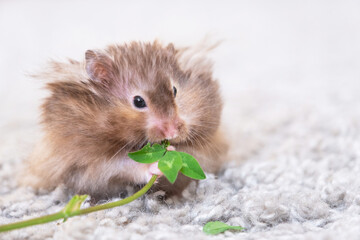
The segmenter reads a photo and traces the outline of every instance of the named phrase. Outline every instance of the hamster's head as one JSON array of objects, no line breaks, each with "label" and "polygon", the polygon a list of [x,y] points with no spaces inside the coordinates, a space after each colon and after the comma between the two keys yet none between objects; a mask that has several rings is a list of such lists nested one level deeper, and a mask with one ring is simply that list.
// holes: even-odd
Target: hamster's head
[{"label": "hamster's head", "polygon": [[171,44],[165,47],[157,43],[147,44],[134,42],[129,45],[114,45],[109,47],[104,51],[87,50],[86,55],[86,70],[89,77],[89,82],[96,93],[106,98],[109,103],[108,120],[112,133],[120,138],[133,142],[133,145],[141,145],[147,142],[159,142],[167,138],[173,144],[181,143],[190,144],[201,144],[206,141],[208,136],[214,133],[218,127],[220,119],[222,104],[217,83],[212,79],[211,72],[207,74],[195,74],[190,70],[181,70],[178,61],[177,52]]}]

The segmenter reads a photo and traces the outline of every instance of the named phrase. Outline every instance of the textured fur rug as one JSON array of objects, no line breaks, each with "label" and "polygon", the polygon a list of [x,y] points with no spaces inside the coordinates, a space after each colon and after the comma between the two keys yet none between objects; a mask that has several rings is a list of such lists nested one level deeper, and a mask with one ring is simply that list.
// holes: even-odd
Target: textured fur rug
[{"label": "textured fur rug", "polygon": [[[262,12],[257,5],[242,5],[240,16],[250,19],[246,12],[258,13],[262,18],[254,22],[254,29],[265,30],[266,41],[273,44],[275,51],[261,44],[265,41],[260,32],[253,32],[243,25],[240,30],[249,34],[241,47],[235,35],[222,45],[212,57],[215,61],[215,75],[220,79],[225,100],[223,123],[231,144],[229,155],[230,162],[218,176],[208,175],[207,179],[191,185],[184,191],[183,198],[171,198],[163,201],[161,192],[153,193],[124,206],[70,219],[64,223],[60,221],[0,234],[0,239],[183,239],[187,238],[198,239],[360,239],[360,108],[359,35],[353,32],[353,26],[359,26],[360,18],[350,9],[356,9],[356,4],[316,4],[308,9],[296,4],[289,5],[284,1],[290,13],[285,19],[291,23],[281,21],[283,12],[274,7]],[[1,59],[0,106],[0,225],[59,211],[71,197],[64,187],[60,186],[53,192],[35,192],[31,189],[16,187],[16,174],[39,137],[40,130],[36,122],[37,109],[41,93],[28,89],[34,89],[33,84],[27,83],[21,71],[30,67],[19,59],[21,68],[14,67],[18,58],[10,58],[14,54],[13,38],[0,43],[1,52],[5,54]],[[212,238],[201,232],[205,222],[219,220],[232,225],[241,225],[247,229],[243,232],[228,231]],[[12,19],[11,12],[22,11],[16,4],[6,4],[7,14],[3,15],[5,19]],[[317,11],[324,9],[339,17],[335,22],[329,15],[323,14],[324,20],[317,18]],[[302,11],[306,10],[310,19],[298,24],[297,10]],[[268,36],[264,26],[269,22],[274,31]],[[24,59],[34,57],[35,49],[24,53]],[[120,197],[132,194],[134,190],[130,186]],[[274,15],[266,11],[279,13],[279,19],[265,17]],[[286,45],[280,33],[287,33]],[[45,48],[41,62],[49,54]],[[308,38],[300,38],[309,29]],[[252,38],[257,43],[252,45],[247,41]],[[353,20],[349,24],[345,15]],[[0,29],[9,29],[4,25],[0,25]],[[289,33],[294,27],[297,33]],[[343,31],[343,35],[331,35]],[[3,79],[11,78],[9,84]],[[200,4],[194,8],[202,9]],[[7,45],[13,52],[7,51]],[[24,89],[23,85],[32,87]],[[240,17],[235,21],[242,22]]]}]

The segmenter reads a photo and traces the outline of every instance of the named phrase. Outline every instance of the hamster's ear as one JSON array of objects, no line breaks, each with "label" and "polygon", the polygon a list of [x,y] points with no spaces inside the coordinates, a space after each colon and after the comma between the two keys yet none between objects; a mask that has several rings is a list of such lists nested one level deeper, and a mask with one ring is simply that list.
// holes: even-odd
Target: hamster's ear
[{"label": "hamster's ear", "polygon": [[114,76],[114,73],[113,62],[110,57],[103,53],[98,52],[91,50],[87,50],[85,54],[86,65],[86,69],[88,76],[89,74],[90,79],[96,82],[100,82],[104,84],[109,84],[112,78],[113,80]]}]

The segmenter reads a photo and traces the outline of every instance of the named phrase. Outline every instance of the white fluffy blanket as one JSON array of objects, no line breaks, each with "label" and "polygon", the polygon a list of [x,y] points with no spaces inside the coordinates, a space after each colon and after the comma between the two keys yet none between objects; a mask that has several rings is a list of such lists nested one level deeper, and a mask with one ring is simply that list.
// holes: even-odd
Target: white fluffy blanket
[{"label": "white fluffy blanket", "polygon": [[[204,3],[195,4],[191,10],[179,4],[174,7],[165,2],[160,3],[166,11],[174,10],[166,19],[180,32],[189,34],[183,42],[192,41],[190,32],[196,35],[199,30],[211,31],[210,25],[228,40],[211,56],[215,61],[215,75],[220,79],[225,99],[223,121],[228,137],[231,141],[230,162],[219,176],[208,175],[207,179],[187,187],[183,199],[171,198],[162,202],[159,193],[148,195],[125,206],[73,218],[64,223],[59,221],[2,234],[0,239],[183,239],[187,238],[196,239],[358,239],[360,235],[360,93],[360,35],[355,30],[360,24],[360,18],[354,9],[359,9],[359,4],[352,2],[320,2],[309,5],[279,0],[273,5],[263,0],[262,4],[233,2],[225,10],[210,1],[207,13],[201,12]],[[61,209],[71,197],[61,185],[55,191],[35,193],[32,189],[18,188],[15,179],[18,169],[34,145],[40,130],[36,122],[37,112],[36,107],[42,94],[36,90],[39,83],[29,83],[23,75],[23,71],[39,67],[49,55],[80,57],[85,49],[79,47],[103,47],[99,43],[122,41],[143,36],[145,40],[154,34],[171,36],[164,39],[177,40],[176,33],[168,29],[162,33],[156,25],[148,28],[136,22],[120,32],[129,34],[121,39],[114,31],[116,24],[112,21],[108,30],[102,28],[96,29],[105,38],[92,41],[87,38],[96,27],[105,26],[109,14],[119,21],[134,12],[139,17],[154,16],[148,20],[152,23],[160,22],[162,16],[147,13],[146,9],[155,7],[147,2],[119,11],[125,15],[116,15],[110,5],[97,7],[93,2],[80,4],[70,2],[58,3],[53,6],[39,0],[32,3],[6,1],[0,4],[0,17],[12,26],[0,20],[0,31],[7,34],[6,38],[1,37],[0,78],[0,224],[12,222],[52,213]],[[241,225],[247,229],[243,232],[228,231],[213,238],[202,233],[202,227],[207,221],[220,220],[232,225]],[[104,18],[99,23],[94,20],[81,21],[97,11]],[[210,21],[219,11],[218,22],[202,23],[202,17]],[[39,18],[44,8],[48,16],[48,22]],[[143,35],[134,35],[134,28],[139,25]],[[59,20],[66,9],[70,9],[66,19]],[[65,35],[78,37],[71,44]],[[16,36],[27,42],[20,46]],[[188,31],[178,28],[188,23]],[[11,32],[12,29],[22,29],[26,32]],[[185,16],[185,10],[189,11],[189,21]],[[123,5],[113,3],[119,10]],[[129,187],[126,192],[130,194],[134,191]],[[183,21],[170,17],[183,17]],[[55,40],[47,35],[53,33]],[[55,46],[61,46],[58,52]],[[107,9],[110,13],[100,11]]]}]

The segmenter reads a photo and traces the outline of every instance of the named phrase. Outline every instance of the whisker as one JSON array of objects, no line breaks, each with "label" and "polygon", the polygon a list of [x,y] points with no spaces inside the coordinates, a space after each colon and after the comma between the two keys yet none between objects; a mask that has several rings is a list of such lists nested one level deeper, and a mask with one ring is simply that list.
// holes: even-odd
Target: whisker
[{"label": "whisker", "polygon": [[130,142],[126,144],[115,153],[109,160],[110,162],[119,152],[120,154],[120,151],[124,149],[124,148],[130,144]]}]

